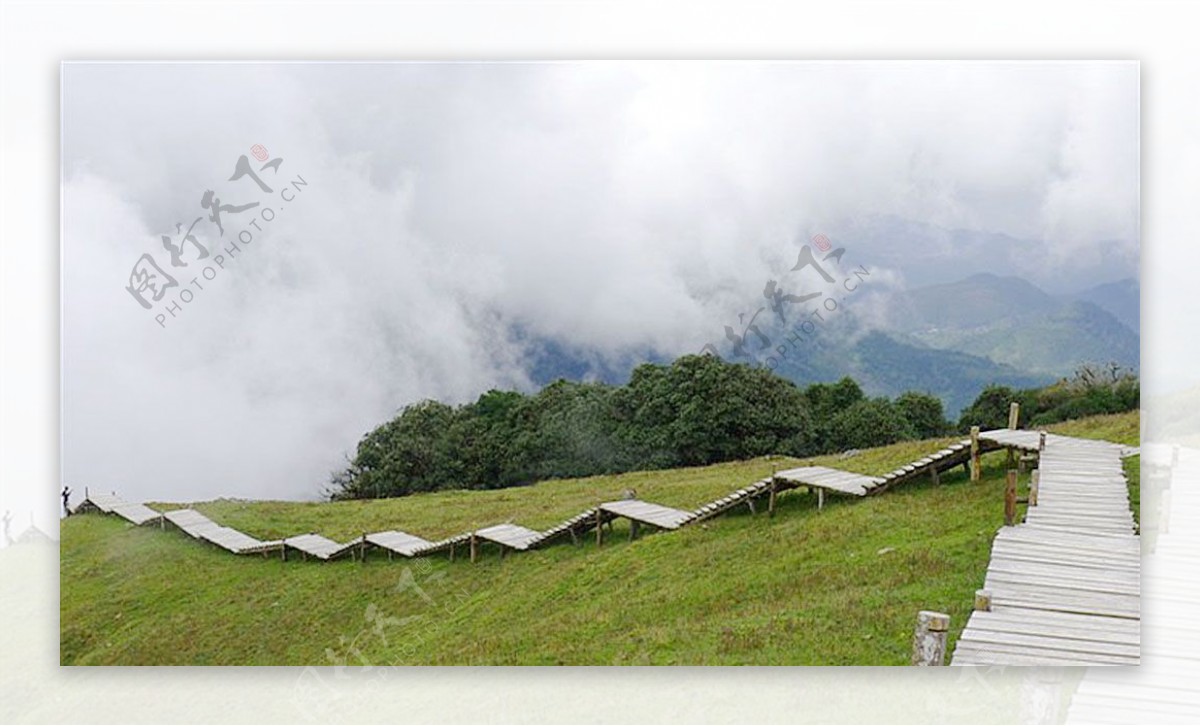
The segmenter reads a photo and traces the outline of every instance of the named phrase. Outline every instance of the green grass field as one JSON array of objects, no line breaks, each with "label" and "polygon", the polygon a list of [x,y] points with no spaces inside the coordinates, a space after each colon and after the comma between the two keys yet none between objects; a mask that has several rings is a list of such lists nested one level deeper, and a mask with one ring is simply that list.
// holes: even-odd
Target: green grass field
[{"label": "green grass field", "polygon": [[[991,539],[1003,518],[1003,453],[984,457],[984,481],[971,485],[961,468],[943,475],[938,487],[923,479],[865,499],[832,497],[820,513],[807,491],[783,494],[775,518],[742,510],[678,532],[647,535],[628,543],[621,523],[599,551],[592,540],[578,546],[566,543],[502,559],[491,549],[475,564],[442,556],[409,561],[374,553],[365,563],[342,561],[324,563],[234,556],[170,530],[131,527],[116,517],[85,515],[66,519],[61,530],[61,663],[66,664],[298,664],[326,665],[455,664],[690,664],[907,664],[916,611],[933,608],[952,614],[953,637],[964,625],[987,564]],[[632,487],[645,500],[689,509],[800,460],[774,458],[696,468],[546,482],[527,487],[485,492],[444,492],[397,499],[324,503],[217,501],[195,505],[214,520],[264,539],[312,531],[343,541],[367,531],[399,528],[432,539],[508,520],[534,528],[544,528]],[[881,473],[940,448],[945,440],[897,444],[845,458],[830,456],[807,461],[870,474]],[[1073,423],[1070,434],[1136,443],[1137,413]]]}]

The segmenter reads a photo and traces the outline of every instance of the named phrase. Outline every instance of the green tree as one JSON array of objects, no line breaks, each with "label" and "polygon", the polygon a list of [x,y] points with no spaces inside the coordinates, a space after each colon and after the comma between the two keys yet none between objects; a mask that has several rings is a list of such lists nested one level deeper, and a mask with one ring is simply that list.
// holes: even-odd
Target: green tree
[{"label": "green tree", "polygon": [[979,426],[985,430],[1006,427],[1008,423],[1009,409],[1011,403],[1017,399],[1017,393],[1007,386],[995,385],[988,385],[979,395],[972,404],[962,411],[958,426],[961,431],[966,432],[973,426]]},{"label": "green tree", "polygon": [[949,422],[945,420],[943,405],[940,399],[930,394],[914,391],[909,391],[900,395],[895,402],[896,407],[908,422],[918,438],[932,438],[942,436],[949,432],[951,428]]},{"label": "green tree", "polygon": [[912,426],[897,406],[885,398],[862,399],[841,411],[833,417],[830,427],[831,444],[838,449],[865,448],[886,445],[900,440],[916,438],[916,433]]}]

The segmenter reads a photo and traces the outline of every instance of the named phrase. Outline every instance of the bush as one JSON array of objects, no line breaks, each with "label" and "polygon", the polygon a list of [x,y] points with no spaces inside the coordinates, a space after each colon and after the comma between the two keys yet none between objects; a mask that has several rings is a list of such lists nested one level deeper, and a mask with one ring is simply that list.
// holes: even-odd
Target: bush
[{"label": "bush", "polygon": [[830,425],[831,435],[841,448],[867,448],[886,445],[902,440],[916,438],[916,431],[898,408],[884,397],[859,401],[835,415]]},{"label": "bush", "polygon": [[935,438],[949,433],[951,427],[944,415],[943,405],[940,399],[928,393],[910,391],[904,393],[895,400],[896,407],[915,432],[918,438]]}]

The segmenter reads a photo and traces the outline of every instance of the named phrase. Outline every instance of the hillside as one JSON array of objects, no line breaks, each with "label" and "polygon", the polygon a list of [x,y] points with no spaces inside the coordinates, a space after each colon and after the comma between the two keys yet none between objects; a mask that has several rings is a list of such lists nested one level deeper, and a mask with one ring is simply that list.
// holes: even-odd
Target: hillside
[{"label": "hillside", "polygon": [[[801,491],[784,494],[775,518],[739,512],[684,530],[625,541],[621,524],[605,546],[562,544],[500,560],[492,550],[477,564],[440,558],[392,562],[376,554],[363,563],[339,561],[322,564],[228,555],[172,531],[131,527],[115,518],[84,514],[64,520],[61,532],[61,661],[73,664],[906,664],[913,620],[918,609],[942,609],[961,630],[988,559],[991,536],[1002,520],[1003,454],[985,456],[984,482],[972,486],[960,470],[944,476],[938,487],[924,480],[866,500],[831,499],[820,513]],[[671,506],[693,506],[798,461],[776,458],[688,469],[544,482],[529,487],[483,492],[445,492],[394,499],[323,503],[219,501],[196,505],[211,518],[264,539],[314,530],[342,542],[365,531],[394,527],[433,538],[505,520],[543,528],[630,487],[643,499]],[[863,473],[881,473],[941,447],[943,438],[809,461]],[[1071,423],[1073,434],[1137,435],[1137,414]]]},{"label": "hillside", "polygon": [[1123,324],[1136,333],[1140,333],[1140,285],[1137,279],[1125,279],[1095,286],[1072,295],[1074,299],[1089,302],[1109,312]]},{"label": "hillside", "polygon": [[960,281],[916,289],[897,295],[892,317],[895,330],[933,348],[972,354],[1033,375],[1068,376],[1081,364],[1115,362],[1137,371],[1140,364],[1140,337],[1105,306],[1128,318],[1137,315],[1136,285],[1100,286],[1080,294],[1076,299],[1055,298],[1021,278],[979,274]]}]

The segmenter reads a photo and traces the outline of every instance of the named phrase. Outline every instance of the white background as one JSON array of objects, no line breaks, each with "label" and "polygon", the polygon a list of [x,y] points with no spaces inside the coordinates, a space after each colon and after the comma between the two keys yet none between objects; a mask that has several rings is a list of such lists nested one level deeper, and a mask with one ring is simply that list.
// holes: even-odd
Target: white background
[{"label": "white background", "polygon": [[[58,199],[59,62],[64,60],[131,59],[1011,58],[1133,59],[1142,61],[1143,155],[1143,373],[1147,391],[1164,392],[1196,386],[1197,335],[1197,192],[1200,50],[1184,3],[1080,2],[1009,2],[1000,3],[930,2],[722,3],[406,3],[228,2],[196,3],[4,2],[0,22],[0,97],[2,104],[0,191],[0,385],[1,507],[21,511],[35,506],[51,528],[59,478]],[[54,556],[28,576],[26,594],[4,603],[0,720],[124,720],[583,721],[963,721],[989,718],[988,702],[1007,703],[1031,681],[1028,672],[990,673],[968,679],[954,669],[931,672],[891,669],[405,669],[378,679],[285,669],[57,669],[57,571]]]}]

